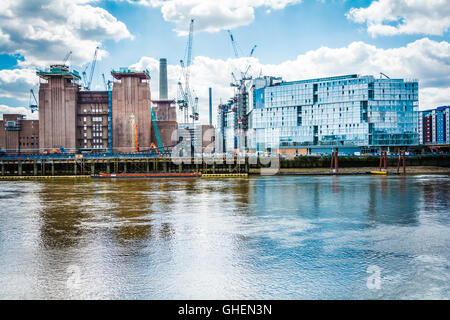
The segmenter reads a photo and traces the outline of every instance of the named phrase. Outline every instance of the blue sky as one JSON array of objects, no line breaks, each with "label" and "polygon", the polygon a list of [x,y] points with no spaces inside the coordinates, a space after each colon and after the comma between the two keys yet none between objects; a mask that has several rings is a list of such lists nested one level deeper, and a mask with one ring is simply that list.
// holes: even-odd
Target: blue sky
[{"label": "blue sky", "polygon": [[[282,76],[286,81],[312,77],[354,73],[378,75],[380,71],[395,77],[416,78],[420,81],[421,95],[420,108],[428,108],[450,103],[450,49],[449,44],[450,0],[407,1],[403,0],[368,0],[354,1],[346,0],[229,0],[215,1],[201,0],[113,0],[109,1],[81,0],[44,0],[38,1],[6,0],[0,13],[0,113],[27,109],[29,88],[34,87],[36,91],[38,81],[34,74],[34,69],[62,60],[68,51],[73,50],[71,62],[75,69],[82,70],[92,58],[96,45],[102,46],[94,78],[94,89],[103,90],[101,74],[108,75],[111,69],[126,66],[149,69],[152,76],[151,88],[153,97],[157,98],[158,81],[157,58],[168,58],[170,95],[176,96],[176,83],[181,74],[178,63],[184,56],[187,40],[186,31],[191,17],[195,19],[195,30],[193,52],[195,57],[192,68],[192,86],[200,99],[201,120],[206,121],[207,87],[212,86],[215,105],[226,99],[234,92],[228,85],[231,79],[230,73],[251,62],[253,75],[260,74]],[[253,45],[257,45],[253,59],[236,59],[226,29],[231,29],[243,54],[247,55]]]}]

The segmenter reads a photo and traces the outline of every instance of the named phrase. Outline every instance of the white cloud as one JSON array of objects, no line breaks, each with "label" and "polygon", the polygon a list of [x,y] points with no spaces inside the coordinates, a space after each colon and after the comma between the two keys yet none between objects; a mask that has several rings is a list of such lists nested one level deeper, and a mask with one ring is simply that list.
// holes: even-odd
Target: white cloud
[{"label": "white cloud", "polygon": [[[125,24],[119,21],[106,10],[90,5],[96,0],[45,0],[39,1],[17,0],[2,0],[0,7],[0,53],[13,54],[21,54],[25,60],[18,63],[22,66],[45,66],[62,60],[69,50],[73,52],[72,63],[80,65],[90,60],[96,47],[100,45],[102,40],[109,39],[119,40],[132,37]],[[107,53],[101,49],[99,53],[99,59]]]},{"label": "white cloud", "polygon": [[[260,72],[264,75],[282,76],[285,81],[349,74],[373,75],[378,76],[381,71],[393,78],[419,79],[420,92],[420,108],[429,108],[450,103],[450,44],[445,41],[439,42],[424,38],[411,43],[404,47],[388,49],[383,49],[361,42],[355,42],[346,47],[340,48],[334,48],[322,47],[316,50],[312,50],[300,55],[294,60],[285,61],[279,64],[263,64],[256,58],[247,58],[222,60],[199,56],[194,59],[191,69],[191,86],[196,92],[199,97],[200,120],[205,123],[208,121],[208,88],[213,87],[213,105],[215,110],[221,99],[224,103],[233,93],[233,89],[229,85],[231,78],[231,72],[236,70],[236,65],[241,71],[249,60],[251,62],[253,75],[257,76]],[[151,87],[153,100],[158,98],[158,59],[144,57],[132,67],[139,69],[148,68],[153,76]],[[177,94],[177,85],[181,72],[180,66],[168,63],[169,96],[175,98]]]},{"label": "white cloud", "polygon": [[450,44],[445,41],[439,42],[424,38],[411,43],[404,47],[383,49],[361,42],[353,42],[348,47],[340,48],[334,48],[322,47],[298,56],[296,60],[283,62],[279,65],[269,65],[263,66],[263,71],[282,75],[286,78],[291,79],[310,77],[352,73],[365,74],[378,74],[382,72],[394,78],[416,78],[420,80],[422,87],[441,87],[450,85]]},{"label": "white cloud", "polygon": [[22,107],[12,107],[4,105],[0,105],[0,111],[1,119],[3,119],[3,114],[21,114],[26,116],[26,119],[31,120],[37,120],[38,118],[38,114],[37,112],[33,113],[30,112],[32,111],[28,108]]},{"label": "white cloud", "polygon": [[[61,62],[68,52],[72,51],[71,63],[75,65],[81,65],[91,60],[96,47],[100,45],[102,41],[108,39],[119,40],[132,37],[125,24],[119,21],[106,10],[92,5],[97,0],[41,0],[37,1],[23,0],[1,0],[0,5],[0,54],[22,55],[25,59],[18,61],[19,68],[13,69],[0,70],[0,97],[16,99],[27,105],[29,98],[29,89],[39,84],[34,67],[45,67],[53,63]],[[98,50],[98,60],[107,55],[106,50]]]},{"label": "white cloud", "polygon": [[12,98],[23,101],[29,101],[29,90],[37,85],[39,81],[34,69],[24,69],[0,70],[0,97],[8,98]]},{"label": "white cloud", "polygon": [[352,8],[347,14],[347,18],[355,22],[367,24],[367,30],[372,36],[383,35],[416,34],[443,35],[450,28],[450,0],[375,0],[366,8]]},{"label": "white cloud", "polygon": [[438,106],[450,105],[450,86],[446,86],[448,87],[438,88],[436,87],[424,88],[420,90],[420,99],[421,103],[420,105],[420,109],[425,110],[434,108]]},{"label": "white cloud", "polygon": [[164,1],[158,0],[127,0],[128,2],[160,8],[164,19],[175,24],[175,29],[179,35],[185,35],[188,31],[189,22],[191,18],[195,19],[195,31],[215,32],[226,29],[231,29],[240,26],[248,25],[255,20],[254,9],[260,7],[277,10],[282,9],[289,5],[300,3],[303,0],[223,0],[219,1],[203,0],[168,0]]}]

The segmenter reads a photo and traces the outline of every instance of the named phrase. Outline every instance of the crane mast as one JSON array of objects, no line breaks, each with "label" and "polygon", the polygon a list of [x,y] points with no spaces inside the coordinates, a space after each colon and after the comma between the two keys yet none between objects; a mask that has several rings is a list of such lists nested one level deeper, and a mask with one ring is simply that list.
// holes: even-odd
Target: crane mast
[{"label": "crane mast", "polygon": [[86,72],[89,66],[89,62],[85,67],[83,71],[82,72],[82,82],[85,89],[88,87],[88,83],[87,76]]},{"label": "crane mast", "polygon": [[95,51],[92,63],[91,64],[90,74],[89,79],[89,83],[88,81],[86,90],[90,90],[92,82],[94,72],[97,60],[97,58],[99,47],[97,46],[95,50]]},{"label": "crane mast", "polygon": [[[33,113],[38,110],[38,102],[33,89],[30,89],[30,93],[29,106],[31,110],[32,114]],[[32,97],[34,100],[35,104],[32,104]]]},{"label": "crane mast", "polygon": [[234,52],[236,58],[239,58],[239,55],[237,45],[232,34],[230,30],[227,30],[228,33],[231,41]]},{"label": "crane mast", "polygon": [[105,77],[105,75],[106,74],[102,73],[102,77],[105,89],[105,90],[110,91],[111,89],[111,81],[109,80],[107,81]]},{"label": "crane mast", "polygon": [[[243,70],[239,70],[241,78],[237,79],[233,71],[231,74],[233,81],[229,85],[236,88],[236,94],[233,100],[236,105],[237,117],[237,128],[245,130],[247,129],[248,121],[247,111],[248,105],[248,92],[247,87],[251,80],[252,80],[252,76],[248,75],[251,67],[250,62]],[[236,59],[239,59],[239,54],[238,45],[233,35],[229,29],[228,32],[232,45],[234,53]],[[251,49],[248,58],[252,57],[253,54],[257,46],[255,44]]]},{"label": "crane mast", "polygon": [[63,64],[64,65],[67,63],[70,58],[72,54],[72,51],[69,51],[67,55],[64,57]]},{"label": "crane mast", "polygon": [[193,43],[194,23],[194,19],[191,19],[190,21],[188,41],[186,51],[186,63],[182,60],[180,60],[180,64],[182,68],[184,77],[184,88],[180,81],[178,87],[179,98],[177,102],[180,108],[183,112],[184,119],[184,123],[188,123],[190,117],[194,123],[194,121],[198,120],[198,114],[197,105],[198,99],[197,97],[193,98],[193,94],[190,88],[190,68],[192,61],[192,49]]}]

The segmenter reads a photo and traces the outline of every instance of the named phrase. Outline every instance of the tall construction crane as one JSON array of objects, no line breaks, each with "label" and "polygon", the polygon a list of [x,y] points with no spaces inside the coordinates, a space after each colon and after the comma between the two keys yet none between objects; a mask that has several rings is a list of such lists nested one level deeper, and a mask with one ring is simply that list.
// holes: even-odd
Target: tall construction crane
[{"label": "tall construction crane", "polygon": [[180,60],[180,64],[182,68],[184,77],[184,88],[182,83],[178,81],[178,92],[179,98],[177,102],[184,115],[184,122],[188,123],[190,117],[193,122],[199,119],[197,102],[199,101],[197,97],[193,98],[193,94],[191,91],[189,82],[190,78],[190,66],[192,62],[192,49],[193,43],[194,23],[194,19],[191,19],[189,28],[189,32],[188,41],[185,54],[186,59],[186,63],[182,60]]},{"label": "tall construction crane", "polygon": [[[237,119],[237,128],[245,130],[248,128],[248,117],[247,113],[248,105],[248,85],[251,83],[252,77],[248,75],[251,66],[249,62],[248,64],[243,70],[239,70],[240,74],[239,80],[233,71],[231,74],[233,80],[229,85],[236,88],[235,96],[232,101],[236,105]],[[233,35],[229,29],[228,32],[232,45],[234,53],[236,59],[240,59],[238,45]],[[251,49],[248,58],[252,56],[257,46],[255,44]]]},{"label": "tall construction crane", "polygon": [[[38,102],[34,93],[34,90],[32,89],[30,89],[29,105],[29,109],[30,107],[32,113],[33,113],[38,110]],[[35,104],[32,104],[32,99],[34,99]]]},{"label": "tall construction crane", "polygon": [[63,61],[63,65],[67,65],[66,64],[70,58],[72,54],[72,51],[69,51],[67,55],[65,56]]},{"label": "tall construction crane", "polygon": [[[240,58],[239,53],[240,49],[239,51],[238,45],[233,35],[230,30],[227,30],[228,33],[231,41],[235,56],[236,59]],[[241,70],[241,78],[245,78],[250,68],[250,64],[246,67],[245,72],[242,72]],[[250,51],[248,58],[252,57],[253,54],[257,46],[258,45],[254,45]]]},{"label": "tall construction crane", "polygon": [[189,99],[183,87],[181,82],[178,82],[178,96],[177,103],[179,107],[180,110],[184,112],[184,116],[186,122],[187,119],[188,101]]},{"label": "tall construction crane", "polygon": [[98,50],[99,50],[99,46],[97,46],[95,50],[94,56],[92,61],[91,66],[89,80],[87,84],[87,86],[86,90],[90,90],[92,82],[93,76],[94,73],[97,60]]},{"label": "tall construction crane", "polygon": [[231,30],[227,30],[228,33],[231,41],[234,52],[236,58],[239,58],[239,55],[237,45],[235,41],[232,32],[231,34]]},{"label": "tall construction crane", "polygon": [[[87,64],[84,69],[82,73],[84,89],[89,91],[92,83],[93,76],[95,69],[99,47],[100,46],[97,46],[94,53],[93,61]],[[87,74],[86,72],[90,65],[90,72],[89,77],[88,79]]]},{"label": "tall construction crane", "polygon": [[89,62],[85,67],[83,71],[82,72],[83,84],[84,88],[87,88],[88,84],[87,76],[86,72],[90,64]]},{"label": "tall construction crane", "polygon": [[105,88],[105,90],[110,91],[111,89],[111,82],[110,80],[106,81],[105,75],[106,74],[102,73],[102,77]]},{"label": "tall construction crane", "polygon": [[253,54],[257,46],[258,45],[254,45],[251,50],[250,53],[249,57],[251,57]]},{"label": "tall construction crane", "polygon": [[104,85],[106,91],[108,91],[108,85],[106,81],[104,73],[102,73],[102,77]]}]

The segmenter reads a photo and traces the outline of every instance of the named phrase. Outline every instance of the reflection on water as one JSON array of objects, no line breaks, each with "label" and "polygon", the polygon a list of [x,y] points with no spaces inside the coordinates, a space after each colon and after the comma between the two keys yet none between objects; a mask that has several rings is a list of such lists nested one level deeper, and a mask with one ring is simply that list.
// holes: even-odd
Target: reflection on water
[{"label": "reflection on water", "polygon": [[[0,182],[0,298],[96,298],[103,299],[136,298],[164,299],[301,298],[337,299],[381,298],[450,298],[450,219],[449,206],[450,176],[380,177],[357,176],[315,177],[272,177],[245,179],[145,180],[68,180]],[[382,284],[380,290],[369,290],[366,285],[368,266],[381,267]]]}]

